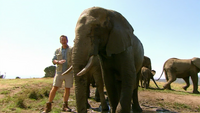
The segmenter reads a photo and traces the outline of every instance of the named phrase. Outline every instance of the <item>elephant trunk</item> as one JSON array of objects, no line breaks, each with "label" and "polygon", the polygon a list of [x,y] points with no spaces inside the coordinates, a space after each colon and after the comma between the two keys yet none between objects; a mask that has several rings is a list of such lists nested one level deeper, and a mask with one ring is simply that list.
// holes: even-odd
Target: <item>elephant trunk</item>
[{"label": "elephant trunk", "polygon": [[153,77],[151,78],[157,87],[159,89],[160,89],[155,81]]},{"label": "elephant trunk", "polygon": [[75,42],[74,48],[72,54],[72,59],[73,73],[75,80],[75,90],[76,100],[77,112],[80,113],[86,113],[87,111],[87,92],[86,94],[87,88],[87,79],[86,75],[81,76],[77,76],[77,72],[78,73],[84,68],[86,63],[88,62],[84,60],[88,59],[83,55],[83,53],[86,54],[83,52],[81,52],[81,48],[85,48],[83,47],[76,46],[76,44]]},{"label": "elephant trunk", "polygon": [[[87,75],[85,75],[85,74],[91,66],[92,62],[90,62],[87,66],[86,64],[88,63],[89,59],[92,61],[93,61],[91,57],[90,59],[90,56],[94,55],[95,50],[98,50],[96,49],[95,49],[93,44],[89,43],[91,42],[90,38],[89,38],[83,34],[79,35],[76,36],[72,53],[72,60],[73,72],[75,80],[75,90],[76,98],[77,112],[80,113],[86,113],[87,111],[88,102],[87,101]],[[82,76],[77,76],[77,75],[81,75]],[[87,68],[84,68],[85,67]],[[82,70],[84,71],[81,71]]]}]

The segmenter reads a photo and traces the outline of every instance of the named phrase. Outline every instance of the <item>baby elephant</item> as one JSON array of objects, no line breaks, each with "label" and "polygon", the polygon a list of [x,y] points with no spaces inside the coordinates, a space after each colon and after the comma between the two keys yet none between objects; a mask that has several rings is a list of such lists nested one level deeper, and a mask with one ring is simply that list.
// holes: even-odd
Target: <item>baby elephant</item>
[{"label": "baby elephant", "polygon": [[155,84],[157,87],[158,88],[159,88],[153,77],[155,75],[156,71],[155,70],[151,70],[148,68],[143,66],[141,69],[141,77],[140,75],[141,87],[147,88],[145,89],[149,88],[150,79],[152,79]]}]

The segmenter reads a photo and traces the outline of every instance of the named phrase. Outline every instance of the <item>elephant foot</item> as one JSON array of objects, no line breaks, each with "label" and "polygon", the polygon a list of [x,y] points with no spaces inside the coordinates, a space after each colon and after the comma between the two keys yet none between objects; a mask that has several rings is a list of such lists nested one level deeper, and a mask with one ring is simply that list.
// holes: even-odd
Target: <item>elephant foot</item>
[{"label": "elephant foot", "polygon": [[95,101],[98,102],[100,102],[100,98],[95,97]]},{"label": "elephant foot", "polygon": [[103,107],[102,106],[102,111],[109,111],[109,107],[107,106]]},{"label": "elephant foot", "polygon": [[171,87],[169,86],[164,85],[163,88],[166,89],[171,90]]},{"label": "elephant foot", "polygon": [[99,107],[100,109],[101,107],[102,111],[109,111],[109,107],[107,102],[102,102]]},{"label": "elephant foot", "polygon": [[185,86],[183,87],[182,88],[186,91],[187,91],[187,87]]},{"label": "elephant foot", "polygon": [[88,102],[87,105],[87,109],[91,108],[90,104]]},{"label": "elephant foot", "polygon": [[194,94],[199,94],[200,92],[198,91],[193,91]]},{"label": "elephant foot", "polygon": [[136,113],[141,112],[143,111],[141,107],[139,106],[134,106],[132,103],[132,108],[133,112],[138,112]]}]

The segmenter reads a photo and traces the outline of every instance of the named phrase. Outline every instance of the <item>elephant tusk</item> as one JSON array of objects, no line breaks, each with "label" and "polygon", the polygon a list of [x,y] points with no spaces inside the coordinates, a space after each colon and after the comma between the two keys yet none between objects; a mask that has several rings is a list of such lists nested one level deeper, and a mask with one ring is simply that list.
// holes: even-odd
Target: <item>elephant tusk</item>
[{"label": "elephant tusk", "polygon": [[66,71],[61,74],[63,75],[68,74],[73,68],[73,66],[70,66]]},{"label": "elephant tusk", "polygon": [[93,62],[93,60],[94,56],[91,56],[87,64],[77,75],[77,76],[81,76],[87,72],[90,68]]}]

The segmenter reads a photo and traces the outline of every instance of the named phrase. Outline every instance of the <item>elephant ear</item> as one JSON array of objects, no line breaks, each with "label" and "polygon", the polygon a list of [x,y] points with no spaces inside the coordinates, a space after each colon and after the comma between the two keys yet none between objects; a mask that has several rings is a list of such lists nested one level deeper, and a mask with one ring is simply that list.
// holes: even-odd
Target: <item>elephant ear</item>
[{"label": "elephant ear", "polygon": [[154,76],[156,73],[156,71],[155,70],[151,70],[152,75]]},{"label": "elephant ear", "polygon": [[200,58],[195,57],[193,58],[192,58],[191,62],[197,67],[200,69]]},{"label": "elephant ear", "polygon": [[[126,20],[125,18],[120,17],[120,19],[118,18],[114,21],[112,30],[111,30],[107,44],[106,49],[107,56],[111,56],[111,54],[116,54],[120,53],[124,51],[129,47],[131,46],[133,41],[132,42],[133,38],[133,29],[130,25]],[[121,19],[123,20],[120,20]]]}]

